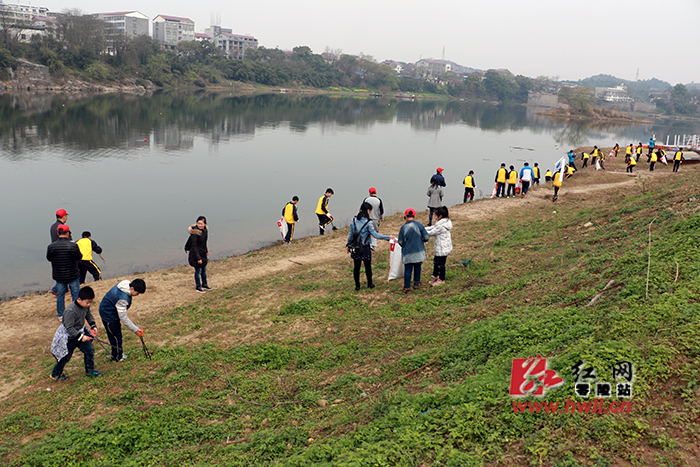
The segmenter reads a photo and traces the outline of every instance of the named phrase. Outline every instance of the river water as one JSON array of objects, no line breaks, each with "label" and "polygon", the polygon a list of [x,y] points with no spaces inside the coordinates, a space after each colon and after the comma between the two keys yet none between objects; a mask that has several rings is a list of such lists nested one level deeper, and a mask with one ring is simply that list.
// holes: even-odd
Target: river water
[{"label": "river water", "polygon": [[506,106],[454,101],[398,101],[392,98],[360,98],[269,94],[243,97],[222,93],[183,94],[163,92],[149,97],[107,95],[82,100],[65,97],[0,98],[0,211],[3,223],[0,247],[0,296],[10,296],[49,288],[54,284],[45,254],[56,209],[65,208],[75,241],[85,229],[104,250],[105,263],[97,259],[105,278],[186,264],[187,227],[200,215],[206,215],[210,229],[209,248],[213,259],[232,256],[281,240],[276,223],[286,202],[297,194],[300,220],[295,236],[317,234],[315,206],[327,187],[335,189],[329,205],[338,226],[347,225],[371,186],[375,186],[389,214],[409,208],[426,209],[428,180],[438,166],[443,166],[447,184],[444,202],[447,206],[462,202],[464,175],[474,169],[478,195],[491,193],[494,174],[501,162],[521,168],[524,160],[548,168],[569,149],[582,145],[610,146],[648,140],[653,133],[663,142],[666,134],[700,133],[697,129],[682,123],[626,126],[555,123],[522,106]]}]

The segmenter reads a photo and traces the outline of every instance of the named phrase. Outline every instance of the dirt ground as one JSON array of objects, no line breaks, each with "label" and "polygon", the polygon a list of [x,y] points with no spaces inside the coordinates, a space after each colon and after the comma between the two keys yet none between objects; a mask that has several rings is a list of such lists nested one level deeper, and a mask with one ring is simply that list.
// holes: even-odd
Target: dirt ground
[{"label": "dirt ground", "polygon": [[[210,262],[208,268],[210,283],[216,290],[254,280],[271,274],[292,271],[300,265],[323,265],[350,259],[344,247],[347,239],[347,228],[321,237],[310,237],[296,240],[290,245],[280,243],[247,254]],[[17,363],[29,355],[52,360],[49,350],[52,338],[58,325],[55,297],[47,293],[24,296],[0,304],[0,361]],[[147,293],[135,298],[129,314],[135,323],[152,314],[187,304],[196,303],[204,297],[194,290],[193,270],[190,266],[154,271],[137,275],[146,281]],[[620,190],[627,189],[647,177],[671,176],[670,167],[651,173],[640,170],[633,177],[625,173],[624,157],[606,161],[607,172],[588,168],[564,182],[557,205],[566,204],[568,195],[594,192],[598,190]],[[493,220],[510,211],[548,203],[553,204],[551,200],[552,189],[550,183],[545,183],[542,175],[543,185],[537,186],[525,197],[506,199],[484,199],[450,208],[450,215],[455,228],[477,220]],[[399,228],[404,222],[402,216],[396,215],[385,220],[380,229],[382,233],[398,235]],[[24,384],[24,380],[7,378],[0,382],[0,400]],[[119,281],[133,276],[128,276],[89,284],[100,298]],[[427,211],[418,214],[418,221],[427,223]],[[97,299],[91,308],[99,324]],[[490,180],[490,175],[483,174],[482,180]],[[646,163],[636,166],[640,169],[646,169]],[[380,242],[380,248],[388,248],[384,242]],[[150,335],[155,343],[159,336]],[[578,152],[592,148],[578,148]],[[105,330],[100,326],[101,334]]]}]

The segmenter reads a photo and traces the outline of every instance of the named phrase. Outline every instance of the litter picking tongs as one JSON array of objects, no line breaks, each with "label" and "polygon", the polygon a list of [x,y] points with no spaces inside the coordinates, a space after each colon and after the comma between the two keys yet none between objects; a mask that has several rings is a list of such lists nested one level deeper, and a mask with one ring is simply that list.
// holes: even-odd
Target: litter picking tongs
[{"label": "litter picking tongs", "polygon": [[140,339],[142,344],[142,348],[145,356],[150,360],[152,359],[152,351],[149,350],[146,345],[142,336],[139,336]]}]

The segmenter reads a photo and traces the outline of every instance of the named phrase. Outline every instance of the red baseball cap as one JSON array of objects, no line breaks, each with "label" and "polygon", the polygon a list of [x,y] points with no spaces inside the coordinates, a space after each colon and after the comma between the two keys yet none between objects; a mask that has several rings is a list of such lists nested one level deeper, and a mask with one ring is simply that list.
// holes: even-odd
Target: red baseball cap
[{"label": "red baseball cap", "polygon": [[435,170],[440,173],[443,171],[443,168],[439,167]]},{"label": "red baseball cap", "polygon": [[415,217],[416,213],[415,209],[409,208],[405,210],[405,216]]},{"label": "red baseball cap", "polygon": [[64,224],[57,226],[57,231],[60,232],[70,232],[70,229],[68,225]]},{"label": "red baseball cap", "polygon": [[371,194],[375,193],[373,194],[376,194],[376,189],[375,187],[371,187],[370,189],[369,187],[369,193]]},{"label": "red baseball cap", "polygon": [[56,216],[60,217],[64,217],[64,216],[68,215],[65,209],[60,209],[56,211]]}]

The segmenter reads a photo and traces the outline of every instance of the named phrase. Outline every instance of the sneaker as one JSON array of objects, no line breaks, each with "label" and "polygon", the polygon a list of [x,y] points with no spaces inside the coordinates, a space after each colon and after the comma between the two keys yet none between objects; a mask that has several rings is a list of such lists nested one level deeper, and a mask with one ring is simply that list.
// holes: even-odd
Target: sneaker
[{"label": "sneaker", "polygon": [[127,359],[127,355],[126,354],[122,354],[122,357],[116,360],[115,359],[111,359],[115,362],[121,362]]},{"label": "sneaker", "polygon": [[410,294],[412,291],[412,289],[410,288],[404,288],[403,290],[404,294]]},{"label": "sneaker", "polygon": [[430,280],[428,282],[429,285],[434,285],[432,284],[438,280],[438,278],[434,276],[431,276]]},{"label": "sneaker", "polygon": [[68,379],[69,376],[64,374],[59,375],[61,376],[56,377],[51,374],[50,377],[52,380],[57,381],[63,381],[67,379]]},{"label": "sneaker", "polygon": [[375,284],[374,283],[370,283],[366,286],[370,289],[371,289],[375,288]]},{"label": "sneaker", "polygon": [[92,377],[90,378],[98,377],[102,375],[102,371],[93,371],[92,373],[88,374],[86,374],[86,377]]},{"label": "sneaker", "polygon": [[48,292],[54,296],[57,296],[57,292],[53,290],[51,290]]},{"label": "sneaker", "polygon": [[214,289],[212,288],[211,287],[207,285],[203,285],[202,288],[203,289],[207,291],[210,291]]},{"label": "sneaker", "polygon": [[200,293],[205,293],[205,292],[202,287],[196,287],[196,289],[195,290]]},{"label": "sneaker", "polygon": [[57,317],[59,322],[62,323],[62,318],[63,317],[59,316]]},{"label": "sneaker", "polygon": [[355,287],[355,291],[359,291],[361,287],[360,284],[356,284]]},{"label": "sneaker", "polygon": [[418,290],[419,289],[421,284],[419,283],[414,283],[413,288],[414,290]]},{"label": "sneaker", "polygon": [[444,284],[446,282],[444,281],[439,279],[430,285],[433,287],[439,286]]}]

